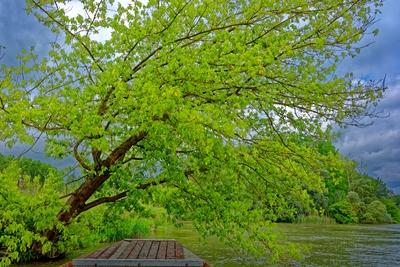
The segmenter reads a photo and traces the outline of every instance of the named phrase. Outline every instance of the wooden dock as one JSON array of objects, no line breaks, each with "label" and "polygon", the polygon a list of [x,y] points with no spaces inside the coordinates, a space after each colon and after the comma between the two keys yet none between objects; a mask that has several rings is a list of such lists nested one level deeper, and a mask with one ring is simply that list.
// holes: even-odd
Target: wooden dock
[{"label": "wooden dock", "polygon": [[179,267],[183,266],[194,267],[204,267],[209,266],[206,262],[195,255],[175,240],[161,240],[139,239],[126,239],[104,248],[96,251],[88,255],[83,256],[73,260],[72,265],[81,267],[120,266],[162,267]]}]

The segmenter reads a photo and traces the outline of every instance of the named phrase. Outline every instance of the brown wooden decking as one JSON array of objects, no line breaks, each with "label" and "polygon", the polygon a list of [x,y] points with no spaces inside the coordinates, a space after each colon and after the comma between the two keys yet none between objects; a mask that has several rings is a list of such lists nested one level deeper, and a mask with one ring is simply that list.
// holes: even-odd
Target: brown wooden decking
[{"label": "brown wooden decking", "polygon": [[207,266],[205,262],[185,248],[178,242],[174,240],[149,240],[125,239],[112,245],[96,251],[88,255],[77,258],[73,262],[73,266],[154,266],[172,267],[185,266],[198,266],[200,267]]}]

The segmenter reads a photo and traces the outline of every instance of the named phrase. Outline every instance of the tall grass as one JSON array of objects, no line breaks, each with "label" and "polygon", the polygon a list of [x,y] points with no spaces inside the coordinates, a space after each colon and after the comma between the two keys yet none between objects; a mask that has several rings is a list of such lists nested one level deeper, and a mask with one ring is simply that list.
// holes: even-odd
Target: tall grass
[{"label": "tall grass", "polygon": [[309,216],[303,215],[299,215],[294,222],[296,223],[311,224],[335,224],[336,222],[334,219],[326,216],[308,215]]},{"label": "tall grass", "polygon": [[135,218],[129,217],[116,221],[110,222],[107,224],[105,226],[99,234],[101,235],[103,240],[107,242],[112,242],[126,238],[138,238],[143,237],[149,233],[153,224],[150,220],[142,218]]}]

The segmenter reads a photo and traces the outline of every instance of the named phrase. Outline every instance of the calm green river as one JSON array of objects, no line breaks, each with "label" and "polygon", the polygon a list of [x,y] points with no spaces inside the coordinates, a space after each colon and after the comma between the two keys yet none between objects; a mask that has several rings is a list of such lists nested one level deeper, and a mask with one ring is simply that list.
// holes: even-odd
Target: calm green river
[{"label": "calm green river", "polygon": [[[287,238],[291,241],[307,248],[303,260],[283,265],[288,266],[393,266],[400,266],[400,225],[328,225],[306,224],[278,224],[277,229],[285,234]],[[200,240],[190,223],[185,223],[181,229],[170,228],[159,228],[151,237],[164,238],[173,238],[178,240],[193,252],[216,267],[232,267],[271,266],[262,261],[258,261],[253,258],[244,256],[239,252],[234,250],[227,245],[222,244],[215,239]],[[283,266],[281,263],[275,266]]]},{"label": "calm green river", "polygon": [[[400,266],[400,225],[329,225],[307,224],[277,224],[277,230],[283,232],[289,240],[304,247],[304,259],[299,261],[285,264],[278,264],[273,266],[364,266],[368,267],[373,266]],[[160,238],[177,239],[186,247],[199,256],[210,263],[215,267],[244,267],[271,266],[262,261],[249,257],[243,256],[243,254],[224,244],[213,238],[205,240],[201,240],[199,236],[194,230],[191,224],[188,222],[178,229],[171,227],[160,227],[148,237],[151,238]],[[40,264],[20,265],[18,266],[41,267],[59,266],[63,262],[54,262],[52,263]]]}]

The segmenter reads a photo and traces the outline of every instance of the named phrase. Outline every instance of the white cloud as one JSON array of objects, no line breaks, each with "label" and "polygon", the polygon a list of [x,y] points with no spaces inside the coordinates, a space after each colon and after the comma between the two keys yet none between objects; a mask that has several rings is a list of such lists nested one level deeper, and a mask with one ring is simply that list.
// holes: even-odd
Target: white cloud
[{"label": "white cloud", "polygon": [[[67,4],[59,4],[59,7],[65,10],[67,16],[71,17],[75,17],[79,15],[85,17],[87,14],[84,8],[84,6],[80,1],[76,0],[75,1],[71,1],[66,3]],[[91,38],[96,41],[103,42],[110,39],[111,37],[112,30],[109,28],[101,28],[98,33],[89,35]],[[113,5],[109,8],[109,16],[113,16],[113,11],[111,11],[117,9],[118,4],[120,4],[124,7],[126,7],[134,2],[131,0],[116,0]],[[149,1],[146,0],[141,0],[142,3],[145,4]],[[89,13],[89,15],[94,15],[90,13]]]},{"label": "white cloud", "polygon": [[85,16],[85,13],[83,5],[80,1],[72,1],[65,4],[62,3],[58,4],[59,7],[65,11],[67,16],[71,17],[75,17],[79,15],[84,16]]}]

